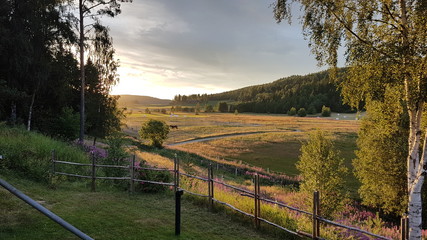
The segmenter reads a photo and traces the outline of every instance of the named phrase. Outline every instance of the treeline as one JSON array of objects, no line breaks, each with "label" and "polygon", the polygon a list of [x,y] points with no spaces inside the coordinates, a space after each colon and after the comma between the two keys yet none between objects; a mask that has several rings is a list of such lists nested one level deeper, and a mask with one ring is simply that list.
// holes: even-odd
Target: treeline
[{"label": "treeline", "polygon": [[310,112],[317,113],[321,112],[323,106],[329,106],[333,112],[350,112],[351,108],[347,105],[343,104],[340,92],[330,78],[328,71],[324,71],[303,76],[293,76],[277,80],[271,83],[247,87],[222,93],[207,95],[194,94],[189,96],[181,95],[175,96],[174,102],[176,105],[190,103],[199,103],[203,104],[209,101],[218,101],[235,102],[230,106],[231,111],[265,113],[286,113],[292,108],[298,109],[303,108]]},{"label": "treeline", "polygon": [[[18,0],[14,1],[4,1],[0,6],[0,121],[5,121],[12,125],[25,125],[28,130],[37,130],[46,134],[66,140],[72,140],[78,138],[79,128],[79,116],[81,87],[79,62],[75,51],[78,47],[77,27],[78,19],[74,16],[72,2],[52,0]],[[86,36],[86,50],[88,54],[85,71],[86,77],[85,89],[86,99],[86,133],[94,137],[103,137],[116,130],[120,129],[120,120],[124,113],[117,106],[117,98],[109,95],[110,88],[119,80],[116,73],[118,64],[114,59],[114,50],[108,28],[101,26],[98,21]]]}]

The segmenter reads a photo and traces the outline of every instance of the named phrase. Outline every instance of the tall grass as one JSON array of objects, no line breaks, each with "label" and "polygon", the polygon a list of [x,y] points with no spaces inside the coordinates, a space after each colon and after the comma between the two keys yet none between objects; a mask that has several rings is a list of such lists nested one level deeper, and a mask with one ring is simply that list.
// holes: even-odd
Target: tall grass
[{"label": "tall grass", "polygon": [[32,179],[38,181],[47,183],[49,181],[51,165],[52,150],[56,150],[56,155],[60,156],[60,160],[66,161],[81,162],[79,163],[89,162],[87,155],[81,150],[76,147],[73,147],[63,142],[57,141],[38,133],[26,131],[24,128],[16,127],[11,128],[0,122],[0,154],[3,158],[0,162],[0,171],[10,170],[15,173]]}]

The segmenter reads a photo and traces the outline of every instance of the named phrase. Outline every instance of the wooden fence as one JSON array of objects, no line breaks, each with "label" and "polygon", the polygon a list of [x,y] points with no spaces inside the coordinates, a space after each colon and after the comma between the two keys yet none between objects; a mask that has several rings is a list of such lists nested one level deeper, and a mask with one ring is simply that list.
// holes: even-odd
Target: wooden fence
[{"label": "wooden fence", "polygon": [[[96,164],[94,157],[91,164],[86,164],[62,161],[57,160],[54,151],[52,153],[52,164],[51,175],[61,175],[82,178],[91,179],[91,190],[96,191],[96,179],[119,180],[128,180],[130,185],[130,191],[133,192],[135,182],[141,182],[169,186],[173,187],[175,192],[181,190],[189,194],[201,197],[208,199],[209,209],[212,209],[215,203],[221,204],[242,214],[253,218],[255,226],[259,229],[261,221],[262,222],[280,229],[294,235],[308,237],[314,239],[321,239],[320,232],[321,223],[327,224],[357,232],[379,239],[390,239],[385,237],[353,227],[348,226],[326,219],[320,215],[320,201],[319,192],[314,192],[313,197],[313,208],[312,212],[305,211],[274,200],[261,197],[260,190],[260,184],[259,175],[255,173],[254,180],[254,192],[225,183],[214,179],[214,171],[212,165],[209,166],[207,178],[191,175],[180,171],[180,162],[175,154],[174,163],[174,169],[158,168],[135,168],[135,155],[131,160],[129,166],[106,165]],[[274,205],[312,217],[312,233],[303,232],[298,230],[294,231],[286,228],[261,217],[261,206],[262,202]],[[254,199],[254,214],[245,212],[230,204],[216,199],[214,190],[215,184],[220,185],[241,192],[241,196],[249,197]],[[146,180],[135,179],[135,169],[157,171],[167,171],[173,173],[173,182],[169,183]],[[180,187],[180,176],[184,176],[206,182],[208,190],[208,195],[196,193]],[[91,175],[84,175],[61,172],[56,171],[56,164],[64,164],[90,167],[91,171]],[[96,176],[96,168],[120,168],[129,170],[129,176],[123,177],[106,177]],[[408,240],[407,218],[402,218],[401,227],[401,240]]]}]

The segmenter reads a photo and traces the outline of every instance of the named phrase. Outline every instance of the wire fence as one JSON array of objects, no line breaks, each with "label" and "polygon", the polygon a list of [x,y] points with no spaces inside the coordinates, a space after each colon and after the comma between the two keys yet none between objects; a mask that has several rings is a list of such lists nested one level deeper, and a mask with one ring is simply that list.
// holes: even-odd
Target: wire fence
[{"label": "wire fence", "polygon": [[[55,159],[55,155],[53,152],[52,157],[52,175],[62,175],[80,178],[92,179],[91,190],[96,191],[96,179],[117,180],[128,180],[130,185],[130,192],[135,192],[135,183],[148,183],[173,187],[175,192],[181,190],[188,194],[208,199],[209,210],[213,208],[215,203],[225,206],[246,216],[253,218],[256,228],[260,227],[261,222],[265,223],[294,235],[308,237],[314,239],[321,239],[321,223],[357,232],[376,239],[391,239],[354,227],[348,226],[326,219],[320,215],[320,201],[319,192],[313,192],[313,208],[312,212],[302,210],[278,201],[262,197],[260,190],[260,175],[254,174],[254,191],[231,185],[221,181],[214,179],[214,168],[211,164],[208,168],[207,178],[193,175],[180,171],[180,161],[176,156],[174,159],[174,169],[158,168],[143,168],[135,166],[135,155],[131,160],[129,166],[106,165],[96,164],[94,158],[91,164],[87,164],[59,161]],[[261,204],[270,204],[308,216],[312,219],[312,232],[309,233],[298,230],[292,230],[266,219],[261,217]],[[222,186],[233,190],[239,192],[241,197],[248,197],[253,199],[253,214],[246,212],[231,204],[215,198],[215,187]],[[143,180],[135,178],[135,170],[141,170],[173,172],[173,182],[163,182],[147,180]],[[207,187],[207,194],[199,193],[186,189],[180,184],[181,176],[205,182]],[[90,167],[91,171],[91,175],[74,174],[56,171],[57,164],[63,164]],[[96,168],[120,168],[129,170],[129,175],[122,177],[108,177],[96,175]],[[402,220],[401,227],[401,240],[408,240],[407,218]]]}]

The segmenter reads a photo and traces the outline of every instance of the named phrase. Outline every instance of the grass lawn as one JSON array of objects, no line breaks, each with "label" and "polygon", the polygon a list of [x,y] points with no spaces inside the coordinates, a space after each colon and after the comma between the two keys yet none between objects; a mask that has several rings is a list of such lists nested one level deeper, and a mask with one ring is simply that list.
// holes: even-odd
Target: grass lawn
[{"label": "grass lawn", "polygon": [[[174,236],[174,198],[171,192],[152,194],[137,194],[129,196],[126,192],[119,192],[106,187],[100,188],[99,192],[92,193],[83,183],[63,183],[55,190],[50,189],[45,185],[36,183],[9,175],[0,174],[1,177],[29,196],[38,201],[59,216],[95,239],[277,239],[272,236],[265,235],[254,230],[251,224],[247,225],[233,221],[230,217],[220,213],[212,213],[201,207],[196,206],[185,196],[183,197],[182,210],[182,228],[180,237]],[[5,190],[0,187],[0,239],[76,239],[76,237]]]}]

